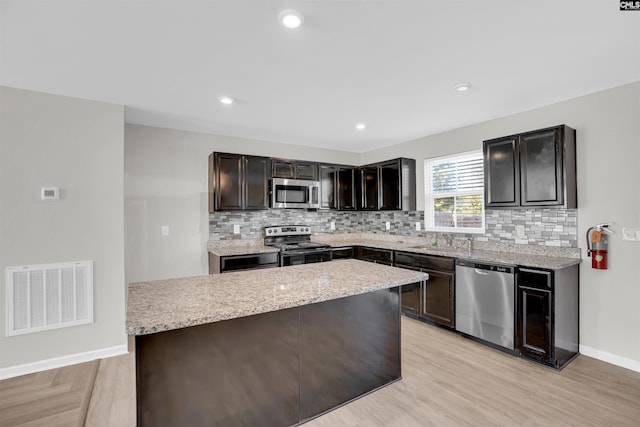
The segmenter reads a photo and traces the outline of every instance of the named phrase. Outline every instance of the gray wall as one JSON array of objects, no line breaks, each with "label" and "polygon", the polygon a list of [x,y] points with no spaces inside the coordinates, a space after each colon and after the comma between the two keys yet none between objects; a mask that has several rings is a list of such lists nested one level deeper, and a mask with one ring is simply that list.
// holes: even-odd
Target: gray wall
[{"label": "gray wall", "polygon": [[[209,237],[208,191],[208,155],[215,151],[350,164],[357,164],[360,158],[359,154],[214,135],[134,125],[125,125],[125,193],[126,283],[138,281],[207,274],[208,264],[206,248]],[[169,236],[162,238],[161,229],[163,225],[169,226]]]},{"label": "gray wall", "polygon": [[[0,307],[0,369],[62,356],[119,346],[126,346],[123,232],[123,107],[119,106],[3,87],[0,87],[0,272]],[[94,324],[85,325],[10,337],[5,337],[5,268],[9,266],[73,261],[94,260]],[[39,199],[41,186],[60,186],[61,200],[44,202]]]},{"label": "gray wall", "polygon": [[[425,158],[478,149],[483,140],[564,123],[577,130],[578,222],[578,242],[585,260],[580,266],[581,284],[580,314],[581,318],[580,339],[584,352],[610,360],[622,358],[635,363],[635,368],[640,371],[640,341],[637,337],[640,326],[640,282],[637,263],[640,258],[640,243],[621,241],[621,227],[640,227],[640,200],[637,196],[640,179],[640,82],[626,85],[541,108],[427,137],[362,154],[362,162],[372,162],[392,157],[405,156],[418,159],[417,178],[418,207],[424,206],[424,172],[421,166]],[[599,271],[591,269],[586,253],[584,234],[590,225],[613,220],[616,233],[609,241],[609,270]]]}]

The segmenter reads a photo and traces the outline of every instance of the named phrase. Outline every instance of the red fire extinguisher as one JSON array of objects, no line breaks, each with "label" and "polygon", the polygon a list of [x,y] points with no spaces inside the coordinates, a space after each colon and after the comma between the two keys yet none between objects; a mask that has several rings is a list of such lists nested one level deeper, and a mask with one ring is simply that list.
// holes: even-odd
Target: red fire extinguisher
[{"label": "red fire extinguisher", "polygon": [[606,233],[613,234],[613,231],[608,228],[611,224],[607,223],[603,223],[589,228],[587,231],[587,256],[592,256],[592,269],[599,269],[603,270],[608,268],[608,237]]}]

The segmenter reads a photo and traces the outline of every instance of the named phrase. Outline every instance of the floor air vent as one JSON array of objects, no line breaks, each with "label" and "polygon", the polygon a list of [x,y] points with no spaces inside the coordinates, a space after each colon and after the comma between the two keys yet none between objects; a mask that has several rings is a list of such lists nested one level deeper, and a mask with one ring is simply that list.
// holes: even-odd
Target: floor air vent
[{"label": "floor air vent", "polygon": [[89,323],[93,323],[93,261],[88,261],[12,267],[6,268],[7,336],[29,333]]}]

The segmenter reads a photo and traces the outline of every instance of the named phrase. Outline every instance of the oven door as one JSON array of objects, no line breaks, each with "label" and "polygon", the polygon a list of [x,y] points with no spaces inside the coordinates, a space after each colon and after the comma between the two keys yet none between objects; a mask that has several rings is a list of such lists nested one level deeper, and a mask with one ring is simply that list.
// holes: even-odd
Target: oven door
[{"label": "oven door", "polygon": [[331,249],[322,250],[304,251],[290,251],[281,253],[281,266],[288,266],[330,261],[331,259]]}]

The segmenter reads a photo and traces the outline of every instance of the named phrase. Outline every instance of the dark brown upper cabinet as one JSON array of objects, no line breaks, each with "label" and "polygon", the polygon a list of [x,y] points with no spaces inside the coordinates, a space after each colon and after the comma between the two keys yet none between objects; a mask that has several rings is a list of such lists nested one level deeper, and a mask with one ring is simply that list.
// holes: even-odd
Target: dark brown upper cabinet
[{"label": "dark brown upper cabinet", "polygon": [[362,210],[378,210],[378,167],[374,165],[372,166],[364,166],[359,168],[360,186],[359,185],[360,195],[359,199],[360,203],[359,208]]},{"label": "dark brown upper cabinet", "polygon": [[363,210],[416,210],[415,163],[415,159],[399,158],[364,166],[359,168],[359,208]]},{"label": "dark brown upper cabinet", "polygon": [[564,125],[485,141],[483,142],[485,179],[485,207],[490,208],[552,206],[571,208],[577,208],[575,140],[575,130]]},{"label": "dark brown upper cabinet", "polygon": [[318,180],[318,164],[314,162],[301,161],[281,159],[272,159],[271,163],[272,167],[271,176],[275,178],[304,179],[309,180]]},{"label": "dark brown upper cabinet", "polygon": [[355,168],[350,166],[323,164],[319,164],[320,184],[320,209],[356,210],[355,172]]},{"label": "dark brown upper cabinet", "polygon": [[209,157],[209,212],[224,210],[260,210],[269,208],[268,185],[270,174],[270,159],[265,157],[251,156],[226,153],[212,153]]}]

